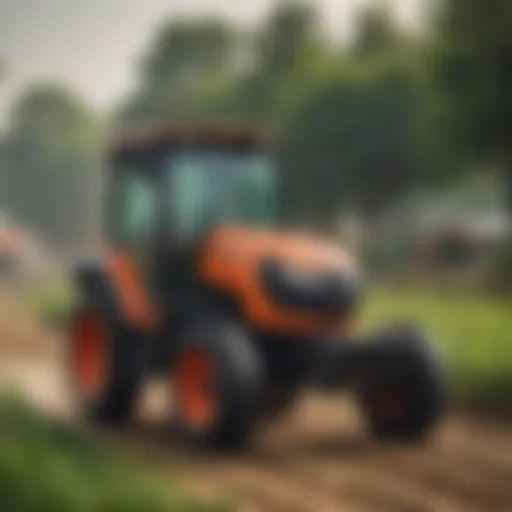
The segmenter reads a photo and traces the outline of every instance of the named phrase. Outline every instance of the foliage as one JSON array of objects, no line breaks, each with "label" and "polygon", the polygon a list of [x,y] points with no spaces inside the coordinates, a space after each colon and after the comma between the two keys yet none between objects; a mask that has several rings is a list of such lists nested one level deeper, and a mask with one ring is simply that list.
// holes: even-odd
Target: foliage
[{"label": "foliage", "polygon": [[445,0],[441,5],[436,25],[436,34],[440,44],[432,59],[436,85],[443,98],[443,120],[444,132],[464,159],[475,158],[503,166],[510,187],[510,200],[512,205],[512,147],[510,143],[512,136],[512,99],[510,93],[512,85],[512,4],[507,0]]},{"label": "foliage", "polygon": [[[466,162],[476,157],[510,169],[511,85],[512,13],[507,0],[443,0],[430,33],[413,36],[398,26],[386,6],[369,6],[359,12],[356,37],[349,49],[336,44],[322,33],[318,12],[313,3],[288,1],[279,2],[256,30],[239,30],[223,19],[211,18],[163,20],[137,67],[138,82],[127,101],[114,112],[114,125],[159,121],[195,121],[234,122],[269,128],[279,136],[290,203],[295,218],[325,221],[344,206],[355,206],[374,216],[402,196],[423,185],[449,181],[460,172],[466,173],[477,167]],[[71,227],[85,224],[84,216],[91,214],[91,198],[80,192],[93,189],[91,171],[96,165],[100,127],[82,100],[60,86],[40,84],[25,93],[13,110],[13,123],[4,143],[1,199],[19,216],[45,233],[56,234],[65,239],[78,237]],[[74,216],[63,216],[62,211],[75,211]],[[24,183],[33,183],[29,194]],[[56,206],[48,204],[58,195]]]},{"label": "foliage", "polygon": [[43,322],[49,326],[60,327],[66,324],[77,302],[77,297],[70,283],[66,281],[58,283],[51,283],[31,289],[22,294],[21,301],[24,307],[38,316]]},{"label": "foliage", "polygon": [[510,405],[510,398],[512,391],[512,352],[510,344],[510,334],[512,330],[511,303],[510,299],[501,300],[475,296],[443,293],[424,289],[415,291],[395,289],[378,290],[369,297],[364,314],[364,324],[367,329],[376,328],[384,322],[392,321],[397,318],[409,319],[424,327],[446,356],[451,380],[456,400],[480,408],[502,408],[512,412]]},{"label": "foliage", "polygon": [[197,21],[174,20],[162,25],[157,32],[150,50],[144,57],[139,66],[140,76],[139,88],[125,105],[123,105],[119,117],[123,122],[164,121],[170,118],[175,120],[185,118],[190,112],[191,92],[197,94],[200,84],[215,81],[223,72],[233,56],[233,35],[230,27],[220,20],[212,19],[201,19]]},{"label": "foliage", "polygon": [[14,398],[4,398],[0,405],[0,509],[7,512],[59,512],[65,510],[81,512],[94,512],[111,511],[126,512],[219,511],[228,509],[215,504],[209,506],[189,498],[174,484],[152,481],[109,452],[89,435],[82,433],[67,425],[45,418]]},{"label": "foliage", "polygon": [[365,59],[385,55],[390,52],[397,51],[401,45],[408,43],[398,29],[394,20],[389,10],[385,4],[375,4],[375,5],[359,10],[357,22],[359,30],[353,45],[353,49],[355,56]]},{"label": "foliage", "polygon": [[13,109],[12,122],[6,135],[4,145],[4,166],[2,172],[2,187],[0,200],[7,205],[13,216],[29,226],[49,242],[74,244],[83,235],[92,212],[95,175],[94,171],[99,150],[99,131],[93,115],[81,99],[67,89],[54,84],[39,84],[22,95]]},{"label": "foliage", "polygon": [[420,149],[415,136],[419,113],[416,87],[408,71],[398,67],[372,73],[370,78],[345,78],[340,84],[330,84],[311,101],[298,116],[289,132],[287,149],[297,160],[308,163],[309,178],[316,181],[323,190],[318,190],[317,196],[325,204],[327,190],[335,194],[328,203],[331,208],[339,202],[351,202],[369,213],[379,211],[417,183],[421,176],[422,166]]},{"label": "foliage", "polygon": [[[321,223],[327,221],[344,206],[355,207],[375,217],[401,197],[425,185],[437,185],[467,173],[477,166],[467,160],[479,158],[509,169],[509,150],[511,109],[510,94],[511,13],[507,0],[443,0],[430,32],[412,35],[402,29],[385,6],[367,6],[359,12],[355,41],[348,47],[337,44],[323,33],[318,10],[312,2],[286,1],[278,2],[256,29],[240,29],[219,18],[174,19],[162,21],[136,68],[138,82],[126,101],[112,113],[113,127],[152,122],[214,122],[248,124],[273,131],[278,137],[292,219]],[[83,101],[61,87],[38,84],[21,98],[13,111],[13,124],[6,138],[8,178],[2,181],[1,199],[13,205],[15,212],[44,233],[59,234],[63,238],[77,238],[71,227],[84,225],[84,218],[95,210],[91,197],[80,192],[93,189],[100,127]],[[50,198],[60,197],[54,209],[49,206]],[[28,194],[22,182],[34,185]],[[62,211],[74,211],[77,215],[63,216]]]}]

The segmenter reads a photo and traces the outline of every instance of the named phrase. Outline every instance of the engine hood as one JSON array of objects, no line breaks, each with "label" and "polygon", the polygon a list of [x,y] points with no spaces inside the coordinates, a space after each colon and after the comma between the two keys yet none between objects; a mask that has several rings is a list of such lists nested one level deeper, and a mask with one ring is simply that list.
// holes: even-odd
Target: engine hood
[{"label": "engine hood", "polygon": [[213,234],[208,244],[209,256],[235,266],[251,264],[257,264],[269,259],[276,260],[283,264],[297,269],[330,271],[353,275],[358,271],[354,259],[345,248],[318,237],[314,237],[300,233],[288,232],[275,232],[234,227],[225,227],[217,229]]},{"label": "engine hood", "polygon": [[[359,280],[355,262],[346,249],[316,237],[290,232],[273,232],[234,227],[222,227],[216,229],[206,242],[201,261],[200,275],[209,284],[232,294],[253,326],[272,332],[300,335],[322,332],[343,320],[343,307],[325,307],[320,304],[330,300],[332,282],[324,285],[297,283],[293,274],[313,276],[311,281],[316,282],[315,275],[326,275],[337,282],[337,277],[351,282]],[[285,269],[285,274],[292,274],[276,281],[266,271],[269,261],[271,267]],[[335,300],[334,305],[340,302]]]}]

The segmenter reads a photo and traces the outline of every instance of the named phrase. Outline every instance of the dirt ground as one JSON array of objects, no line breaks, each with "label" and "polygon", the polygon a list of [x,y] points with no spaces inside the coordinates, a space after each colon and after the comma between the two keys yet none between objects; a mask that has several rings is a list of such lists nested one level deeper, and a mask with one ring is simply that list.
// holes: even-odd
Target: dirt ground
[{"label": "dirt ground", "polygon": [[[237,498],[248,512],[326,512],[330,511],[423,512],[473,511],[498,512],[512,511],[512,427],[454,415],[446,419],[433,440],[423,446],[385,445],[372,442],[361,427],[357,412],[347,398],[307,395],[296,412],[279,423],[261,429],[247,453],[227,458],[211,454],[198,455],[188,452],[173,440],[166,423],[167,402],[160,393],[164,390],[156,384],[147,388],[135,426],[111,439],[156,469],[172,466],[193,490],[205,496],[229,495]],[[32,318],[2,301],[0,305],[0,381],[3,386],[12,386],[21,391],[38,406],[52,414],[73,418],[73,406],[66,392],[61,337],[39,326]]]}]

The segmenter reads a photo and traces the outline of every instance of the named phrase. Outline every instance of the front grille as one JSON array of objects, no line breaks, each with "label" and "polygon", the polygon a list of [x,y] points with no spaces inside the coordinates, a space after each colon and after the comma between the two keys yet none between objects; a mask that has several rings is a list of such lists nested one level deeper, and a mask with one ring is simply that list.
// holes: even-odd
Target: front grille
[{"label": "front grille", "polygon": [[358,293],[358,286],[354,281],[337,273],[321,273],[304,279],[299,275],[288,272],[278,264],[270,262],[262,266],[261,277],[266,292],[277,302],[289,308],[330,313],[345,311],[353,306],[357,299]]}]

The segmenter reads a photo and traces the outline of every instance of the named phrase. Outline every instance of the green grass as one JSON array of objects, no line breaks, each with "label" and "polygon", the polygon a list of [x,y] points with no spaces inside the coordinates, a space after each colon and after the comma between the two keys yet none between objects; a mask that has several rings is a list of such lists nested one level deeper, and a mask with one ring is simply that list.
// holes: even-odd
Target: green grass
[{"label": "green grass", "polygon": [[426,330],[433,341],[439,345],[446,356],[454,396],[461,402],[481,408],[512,410],[512,300],[463,295],[453,293],[419,290],[386,289],[373,292],[369,297],[363,315],[365,328],[376,328],[380,325],[402,319],[409,319],[414,321]]},{"label": "green grass", "polygon": [[157,477],[138,471],[109,451],[96,440],[66,425],[42,417],[16,399],[2,398],[0,402],[0,510],[8,512],[189,512],[231,510],[223,505],[206,505],[185,495],[168,475],[164,482],[161,475]]},{"label": "green grass", "polygon": [[21,299],[24,306],[35,312],[48,324],[58,326],[67,318],[76,298],[73,289],[69,283],[64,281],[57,284],[51,284],[24,292]]}]

